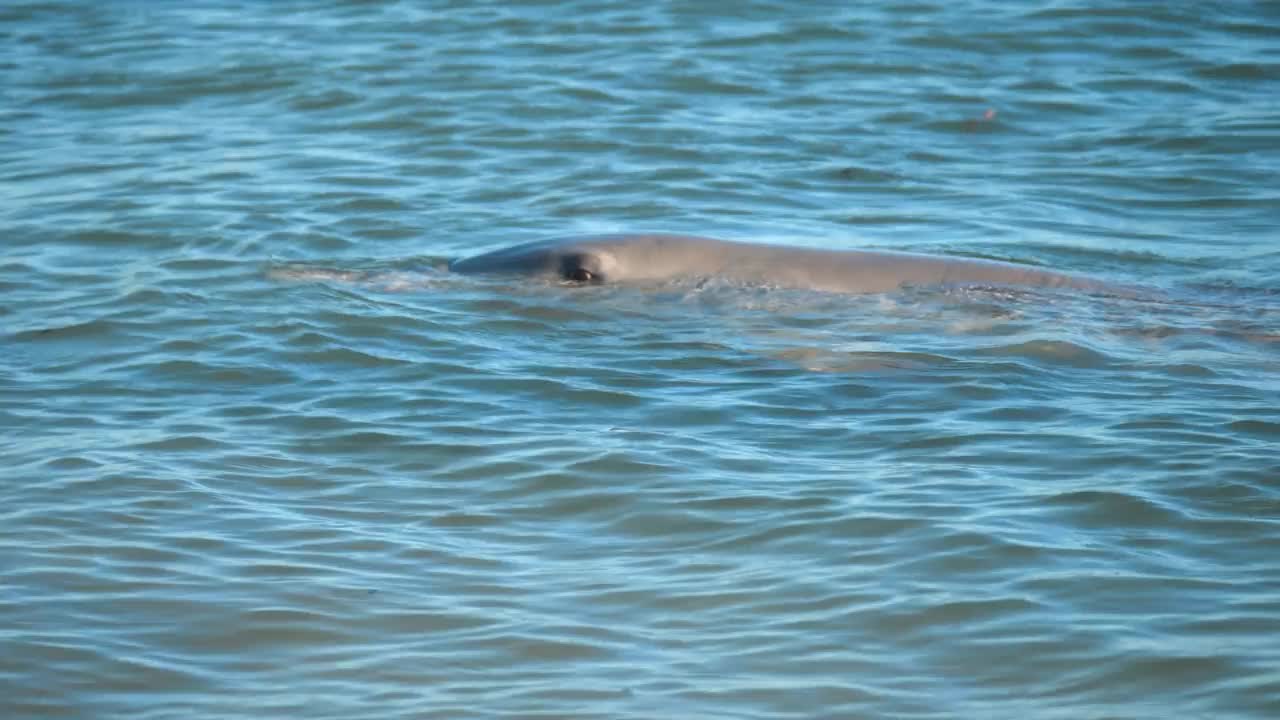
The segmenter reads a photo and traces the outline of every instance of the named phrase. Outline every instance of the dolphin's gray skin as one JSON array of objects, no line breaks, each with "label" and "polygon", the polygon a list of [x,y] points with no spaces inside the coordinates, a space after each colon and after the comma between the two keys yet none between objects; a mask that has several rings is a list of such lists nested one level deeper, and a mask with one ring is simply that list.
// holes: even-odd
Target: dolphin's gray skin
[{"label": "dolphin's gray skin", "polygon": [[726,241],[704,237],[652,234],[633,234],[554,239],[524,244],[451,262],[450,270],[461,273],[504,273],[550,277],[578,283],[605,283],[713,277],[778,287],[846,293],[872,293],[893,291],[904,286],[984,285],[1055,287],[1110,292],[1116,289],[1105,283],[1072,275],[1001,262],[877,251],[835,250]]}]

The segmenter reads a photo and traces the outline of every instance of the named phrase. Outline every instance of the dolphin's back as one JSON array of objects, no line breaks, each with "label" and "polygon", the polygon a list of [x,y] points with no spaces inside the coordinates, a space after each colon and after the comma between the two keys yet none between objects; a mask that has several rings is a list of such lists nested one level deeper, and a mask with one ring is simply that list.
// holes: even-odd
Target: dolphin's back
[{"label": "dolphin's back", "polygon": [[1112,289],[1107,283],[1080,276],[1006,262],[880,251],[843,250],[738,242],[705,237],[655,234],[651,235],[610,235],[547,240],[510,247],[450,263],[451,269],[458,272],[496,272],[569,277],[565,268],[589,265],[592,276],[609,282],[630,281],[659,281],[685,277],[720,277],[728,280],[792,288],[848,293],[888,292],[905,286],[984,285],[1055,287],[1107,292]]}]

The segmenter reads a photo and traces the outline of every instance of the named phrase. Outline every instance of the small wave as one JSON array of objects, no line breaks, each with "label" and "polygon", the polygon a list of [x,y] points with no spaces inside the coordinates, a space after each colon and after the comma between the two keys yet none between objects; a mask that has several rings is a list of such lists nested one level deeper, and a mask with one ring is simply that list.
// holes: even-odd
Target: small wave
[{"label": "small wave", "polygon": [[1019,357],[1047,365],[1058,365],[1086,369],[1101,369],[1113,364],[1116,360],[1107,354],[1081,344],[1065,340],[1049,340],[1033,340],[1006,345],[990,346],[977,352],[980,354],[995,357]]}]

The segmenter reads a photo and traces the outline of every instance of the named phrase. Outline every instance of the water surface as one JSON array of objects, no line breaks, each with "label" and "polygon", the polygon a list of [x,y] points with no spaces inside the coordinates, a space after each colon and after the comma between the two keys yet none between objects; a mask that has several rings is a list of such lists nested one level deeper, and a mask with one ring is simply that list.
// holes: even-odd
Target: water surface
[{"label": "water surface", "polygon": [[[0,24],[0,715],[15,718],[1059,718],[1274,717],[1280,714],[1280,19],[1275,3],[739,3],[586,2],[5,3]],[[650,229],[819,247],[888,249],[989,258],[1061,269],[1151,291],[1136,298],[993,288],[918,288],[883,295],[843,296],[705,281],[650,287],[590,287],[448,275],[447,259],[548,236]]]}]

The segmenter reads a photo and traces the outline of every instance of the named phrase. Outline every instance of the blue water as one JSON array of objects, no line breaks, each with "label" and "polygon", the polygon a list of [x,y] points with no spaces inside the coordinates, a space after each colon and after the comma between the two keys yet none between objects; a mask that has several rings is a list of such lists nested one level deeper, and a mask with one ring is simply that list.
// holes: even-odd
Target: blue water
[{"label": "blue water", "polygon": [[[0,693],[3,718],[1266,718],[1280,716],[1280,5],[1273,2],[1159,3],[636,3],[632,2],[6,2],[0,9]],[[842,295],[702,279],[651,286],[572,287],[542,280],[451,276],[448,259],[547,236],[644,230],[831,248],[874,248],[993,259],[1057,269],[1140,289],[1132,298],[1036,288],[915,288],[875,295]]]}]

